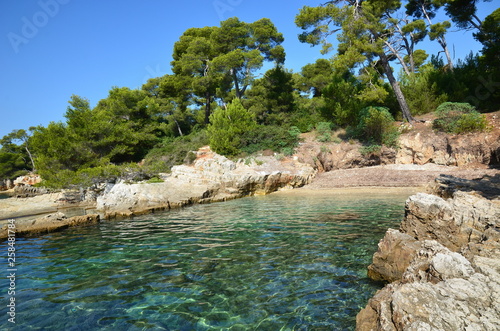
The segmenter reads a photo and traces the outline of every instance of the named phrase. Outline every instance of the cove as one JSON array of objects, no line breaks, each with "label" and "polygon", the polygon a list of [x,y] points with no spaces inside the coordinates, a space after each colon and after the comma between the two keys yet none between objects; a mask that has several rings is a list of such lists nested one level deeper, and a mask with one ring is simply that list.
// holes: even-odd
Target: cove
[{"label": "cove", "polygon": [[[340,194],[299,192],[252,197],[220,203],[193,206],[183,209],[86,227],[76,228],[35,238],[17,238],[16,328],[27,330],[198,330],[354,330],[356,315],[381,285],[370,281],[366,276],[366,268],[387,228],[398,227],[404,213],[404,202],[410,193],[385,191],[346,191]],[[7,303],[8,278],[1,277],[1,303]],[[2,304],[0,328],[6,329],[14,326],[7,321],[6,304]],[[7,243],[2,243],[3,251],[7,253]]]}]

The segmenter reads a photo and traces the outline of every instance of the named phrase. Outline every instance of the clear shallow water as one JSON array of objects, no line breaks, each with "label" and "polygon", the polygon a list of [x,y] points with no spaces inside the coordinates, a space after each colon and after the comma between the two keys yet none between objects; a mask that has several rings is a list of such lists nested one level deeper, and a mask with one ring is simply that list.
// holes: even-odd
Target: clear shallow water
[{"label": "clear shallow water", "polygon": [[[403,215],[403,205],[406,195],[376,197],[367,195],[333,196],[327,194],[309,195],[295,195],[288,196],[276,195],[248,198],[222,203],[195,206],[176,211],[69,230],[36,238],[17,239],[16,329],[22,330],[231,330],[353,330],[357,313],[380,286],[366,279],[366,267],[386,229],[397,226]],[[0,329],[11,328],[5,308],[6,304],[1,304]],[[2,276],[0,284],[0,301],[7,304],[7,280]],[[7,254],[7,246],[4,242],[0,247]]]}]

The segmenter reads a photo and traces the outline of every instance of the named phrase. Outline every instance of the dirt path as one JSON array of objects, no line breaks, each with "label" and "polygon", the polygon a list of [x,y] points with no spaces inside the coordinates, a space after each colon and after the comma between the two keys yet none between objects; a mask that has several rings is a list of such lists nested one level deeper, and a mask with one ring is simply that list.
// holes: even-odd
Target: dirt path
[{"label": "dirt path", "polygon": [[348,169],[342,169],[318,174],[311,184],[307,185],[305,189],[326,189],[348,187],[412,187],[425,186],[430,183],[441,174],[451,175],[467,179],[481,178],[486,175],[492,176],[496,174],[500,174],[500,170],[496,169],[463,169],[456,167],[439,166],[431,164],[421,166],[415,165],[390,165]]}]

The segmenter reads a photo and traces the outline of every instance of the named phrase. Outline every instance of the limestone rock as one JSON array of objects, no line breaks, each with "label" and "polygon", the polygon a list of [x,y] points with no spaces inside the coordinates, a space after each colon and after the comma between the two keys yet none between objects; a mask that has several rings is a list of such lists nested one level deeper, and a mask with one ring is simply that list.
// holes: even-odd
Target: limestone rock
[{"label": "limestone rock", "polygon": [[419,132],[411,132],[401,135],[398,142],[399,148],[396,157],[396,163],[401,164],[420,164],[433,163],[441,165],[464,166],[471,164],[485,164],[487,165],[497,163],[497,152],[500,147],[500,142],[497,135],[491,134],[448,135],[443,133],[428,131],[423,135]]},{"label": "limestone rock", "polygon": [[375,294],[366,307],[357,315],[357,330],[500,330],[500,200],[495,198],[489,200],[470,187],[460,186],[460,190],[456,188],[445,192],[452,197],[447,200],[434,195],[420,193],[409,198],[406,204],[406,214],[399,231],[389,229],[379,244],[379,248],[369,268],[369,276],[377,280],[394,281]]},{"label": "limestone rock", "polygon": [[412,237],[397,230],[389,229],[384,238],[378,245],[378,250],[373,257],[373,262],[368,268],[368,276],[374,280],[392,282],[400,279],[408,267],[416,252],[420,248],[420,244]]},{"label": "limestone rock", "polygon": [[495,238],[500,239],[500,235],[497,231],[492,232],[487,229],[500,228],[500,203],[484,199],[465,192],[458,191],[453,194],[453,199],[446,201],[439,197],[433,195],[421,193],[409,198],[406,204],[406,215],[401,225],[401,230],[419,240],[432,239],[436,239],[445,246],[454,251],[458,251],[463,247],[469,243],[477,243],[481,241],[486,231]]},{"label": "limestone rock", "polygon": [[108,217],[130,216],[138,213],[150,212],[159,209],[169,209],[195,203],[203,203],[213,201],[222,201],[255,194],[267,194],[280,189],[300,187],[311,182],[317,172],[312,167],[293,160],[278,161],[275,157],[267,156],[235,162],[213,152],[207,146],[197,151],[197,158],[192,165],[173,166],[171,175],[167,177],[163,183],[150,184],[146,183],[134,184],[119,183],[113,186],[102,195],[97,198],[97,210],[102,212]]},{"label": "limestone rock", "polygon": [[[99,222],[100,218],[97,214],[78,216],[67,218],[61,211],[41,217],[27,220],[16,220],[14,221],[16,237],[31,236],[46,233],[62,230],[72,226],[95,224]],[[2,222],[3,224],[0,230],[0,239],[4,239],[8,237],[8,223]]]},{"label": "limestone rock", "polygon": [[376,293],[365,308],[357,315],[357,330],[476,330],[500,330],[500,269],[498,253],[487,258],[475,258],[473,263],[469,262],[465,257],[448,249],[434,241],[426,244],[427,248],[422,249],[415,260],[405,273],[402,281],[392,283]]}]

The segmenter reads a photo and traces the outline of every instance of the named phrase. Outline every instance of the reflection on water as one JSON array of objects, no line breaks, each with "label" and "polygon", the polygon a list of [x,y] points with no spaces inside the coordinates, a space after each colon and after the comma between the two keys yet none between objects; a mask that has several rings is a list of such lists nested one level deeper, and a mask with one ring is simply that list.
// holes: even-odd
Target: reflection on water
[{"label": "reflection on water", "polygon": [[[145,216],[117,222],[106,222],[97,226],[77,228],[37,238],[17,240],[18,275],[16,296],[17,326],[24,329],[81,330],[345,330],[354,329],[356,315],[379,286],[366,279],[366,270],[377,243],[387,228],[396,226],[402,217],[405,196],[373,197],[366,195],[341,196],[315,195],[253,197],[222,203],[196,206],[177,211]],[[10,327],[6,319],[0,320],[0,328]],[[1,302],[7,302],[6,291],[1,290]],[[9,286],[3,277],[0,286],[3,290]],[[2,316],[6,316],[6,308],[1,309]],[[2,244],[3,250],[7,253],[7,244]]]}]

